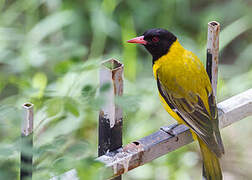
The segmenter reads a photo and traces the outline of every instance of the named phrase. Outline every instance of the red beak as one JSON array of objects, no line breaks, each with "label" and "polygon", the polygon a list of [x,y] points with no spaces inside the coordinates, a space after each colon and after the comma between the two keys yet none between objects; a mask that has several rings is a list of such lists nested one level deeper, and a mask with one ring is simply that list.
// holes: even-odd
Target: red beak
[{"label": "red beak", "polygon": [[140,36],[135,38],[134,38],[127,41],[129,43],[135,43],[142,44],[146,45],[147,43],[148,42],[144,40],[144,36]]}]

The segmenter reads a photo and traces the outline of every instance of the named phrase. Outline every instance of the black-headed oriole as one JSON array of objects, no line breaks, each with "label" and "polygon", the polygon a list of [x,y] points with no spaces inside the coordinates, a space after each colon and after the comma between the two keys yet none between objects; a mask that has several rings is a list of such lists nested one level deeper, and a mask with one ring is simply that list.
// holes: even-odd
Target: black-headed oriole
[{"label": "black-headed oriole", "polygon": [[179,124],[183,124],[189,127],[194,139],[198,140],[203,158],[203,176],[208,180],[222,180],[222,174],[219,159],[224,153],[224,149],[218,125],[218,117],[216,104],[211,84],[209,78],[201,61],[191,52],[183,48],[181,44],[178,41],[176,36],[167,30],[158,28],[148,30],[141,36],[132,39],[127,42],[132,43],[138,43],[143,45],[153,57],[153,73],[156,80],[160,98],[166,110],[173,118],[177,120]]}]

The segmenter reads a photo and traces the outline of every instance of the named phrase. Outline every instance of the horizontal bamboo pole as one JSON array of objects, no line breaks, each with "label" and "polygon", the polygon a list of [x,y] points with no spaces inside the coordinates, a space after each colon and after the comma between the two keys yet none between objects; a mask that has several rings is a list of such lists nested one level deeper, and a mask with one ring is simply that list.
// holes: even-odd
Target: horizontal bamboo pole
[{"label": "horizontal bamboo pole", "polygon": [[[188,128],[183,125],[179,125],[172,131],[177,135],[174,137],[165,132],[160,130],[137,141],[131,143],[115,151],[109,152],[104,155],[97,158],[97,160],[105,164],[105,168],[110,172],[111,172],[109,178],[117,176],[125,173],[132,169],[145,164],[157,158],[181,147],[194,141]],[[242,93],[232,97],[220,103],[218,103],[220,128],[226,127],[244,118],[252,115],[252,88]]]}]

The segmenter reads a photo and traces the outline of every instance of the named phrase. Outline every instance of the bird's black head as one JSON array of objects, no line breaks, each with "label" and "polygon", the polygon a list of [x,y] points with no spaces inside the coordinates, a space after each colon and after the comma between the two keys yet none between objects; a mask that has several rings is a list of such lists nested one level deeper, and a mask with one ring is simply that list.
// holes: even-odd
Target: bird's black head
[{"label": "bird's black head", "polygon": [[170,32],[164,29],[158,28],[154,28],[156,29],[151,29],[144,32],[143,36],[140,36],[132,39],[127,42],[132,43],[136,43],[143,44],[148,51],[150,52],[153,57],[153,62],[158,59],[164,55],[168,52],[170,47],[176,40],[177,39],[175,35],[174,35]]}]

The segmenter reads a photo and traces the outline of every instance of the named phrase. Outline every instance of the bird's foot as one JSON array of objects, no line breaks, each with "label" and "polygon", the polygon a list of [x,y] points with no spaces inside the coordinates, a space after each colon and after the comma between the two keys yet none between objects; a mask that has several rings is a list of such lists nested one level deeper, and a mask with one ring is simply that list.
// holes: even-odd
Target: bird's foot
[{"label": "bird's foot", "polygon": [[173,124],[169,126],[162,126],[160,129],[165,132],[174,137],[178,135],[173,131],[176,127],[180,125],[181,124],[176,124],[178,123],[174,124]]}]

